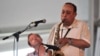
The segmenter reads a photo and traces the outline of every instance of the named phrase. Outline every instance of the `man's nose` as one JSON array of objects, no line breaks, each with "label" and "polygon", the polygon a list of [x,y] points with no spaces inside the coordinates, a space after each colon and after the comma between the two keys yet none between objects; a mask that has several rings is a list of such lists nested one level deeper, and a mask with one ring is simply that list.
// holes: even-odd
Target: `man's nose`
[{"label": "man's nose", "polygon": [[67,14],[65,13],[62,15],[65,17],[67,17]]}]

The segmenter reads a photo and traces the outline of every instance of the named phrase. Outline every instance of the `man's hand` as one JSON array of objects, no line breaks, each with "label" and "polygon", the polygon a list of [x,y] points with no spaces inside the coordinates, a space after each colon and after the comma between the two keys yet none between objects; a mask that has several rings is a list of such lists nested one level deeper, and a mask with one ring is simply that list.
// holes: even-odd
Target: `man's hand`
[{"label": "man's hand", "polygon": [[62,47],[69,43],[69,39],[67,38],[61,38],[57,41],[59,42],[59,46]]}]

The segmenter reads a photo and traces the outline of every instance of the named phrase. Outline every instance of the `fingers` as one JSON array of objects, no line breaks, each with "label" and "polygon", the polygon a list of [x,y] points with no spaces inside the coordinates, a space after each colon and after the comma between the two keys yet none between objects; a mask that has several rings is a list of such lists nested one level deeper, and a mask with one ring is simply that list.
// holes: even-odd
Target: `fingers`
[{"label": "fingers", "polygon": [[60,38],[62,39],[58,39],[60,40],[58,41],[61,47],[62,46],[63,46],[67,44],[68,43],[68,39],[66,38]]}]

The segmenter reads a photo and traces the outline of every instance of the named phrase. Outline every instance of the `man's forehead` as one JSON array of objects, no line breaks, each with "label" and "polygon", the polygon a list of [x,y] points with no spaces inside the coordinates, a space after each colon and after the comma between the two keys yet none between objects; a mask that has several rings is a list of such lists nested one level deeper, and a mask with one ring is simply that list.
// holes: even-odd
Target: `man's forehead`
[{"label": "man's forehead", "polygon": [[73,8],[73,6],[69,4],[66,4],[62,7],[64,8],[68,7]]},{"label": "man's forehead", "polygon": [[38,36],[34,34],[30,35],[30,37],[37,38]]},{"label": "man's forehead", "polygon": [[62,12],[64,10],[68,10],[73,11],[74,10],[73,6],[72,6],[68,4],[69,5],[64,5],[62,9]]}]

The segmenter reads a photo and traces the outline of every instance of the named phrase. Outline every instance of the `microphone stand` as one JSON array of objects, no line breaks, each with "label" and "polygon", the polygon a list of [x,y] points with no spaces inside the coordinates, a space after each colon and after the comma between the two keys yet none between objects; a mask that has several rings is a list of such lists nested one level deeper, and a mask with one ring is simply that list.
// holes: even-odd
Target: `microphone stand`
[{"label": "microphone stand", "polygon": [[[3,40],[5,40],[13,36],[15,37],[14,40],[14,47],[13,50],[14,48],[14,52],[13,56],[18,56],[18,47],[19,35],[25,31],[32,28],[33,27],[37,27],[38,23],[32,22],[24,29],[24,30],[16,32],[9,36],[3,38]],[[16,38],[16,42],[15,40]],[[35,25],[32,25],[33,24]]]}]

